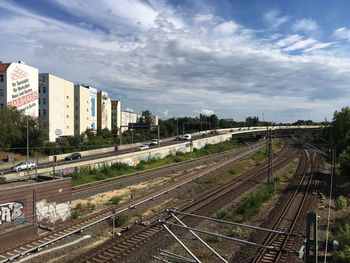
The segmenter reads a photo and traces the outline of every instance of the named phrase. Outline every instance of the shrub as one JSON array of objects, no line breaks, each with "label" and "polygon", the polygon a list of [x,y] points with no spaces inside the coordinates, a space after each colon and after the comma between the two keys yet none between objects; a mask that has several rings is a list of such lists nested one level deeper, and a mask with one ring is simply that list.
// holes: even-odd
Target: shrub
[{"label": "shrub", "polygon": [[336,210],[341,210],[347,207],[347,198],[343,196],[339,196],[335,201],[335,204]]},{"label": "shrub", "polygon": [[76,209],[72,209],[71,214],[71,219],[74,220],[78,219],[80,215],[78,211]]},{"label": "shrub", "polygon": [[338,239],[340,243],[340,250],[335,252],[335,255],[338,260],[345,262],[349,262],[350,260],[350,226],[349,224],[345,224],[345,226],[340,229],[340,230],[336,236]]},{"label": "shrub", "polygon": [[246,234],[246,230],[238,226],[234,228],[231,234],[232,237],[241,237],[245,235]]},{"label": "shrub", "polygon": [[117,196],[112,196],[114,197],[110,198],[109,202],[114,205],[118,205],[121,200],[121,197]]}]

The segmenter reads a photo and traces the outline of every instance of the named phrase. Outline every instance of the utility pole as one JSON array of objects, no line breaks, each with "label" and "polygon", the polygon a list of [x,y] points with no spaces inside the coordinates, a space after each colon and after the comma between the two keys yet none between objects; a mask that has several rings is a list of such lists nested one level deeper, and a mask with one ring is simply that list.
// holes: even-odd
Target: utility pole
[{"label": "utility pole", "polygon": [[184,128],[185,124],[184,126],[185,123],[183,123],[183,130],[182,137],[184,137]]},{"label": "utility pole", "polygon": [[178,118],[176,119],[177,121],[177,135],[176,139],[178,142],[179,137],[179,133],[178,124]]},{"label": "utility pole", "polygon": [[29,157],[29,119],[28,121],[29,117],[27,114],[26,118],[27,134],[26,133],[27,137],[27,154],[26,158],[27,164],[27,175],[29,175],[29,163],[28,165]]},{"label": "utility pole", "polygon": [[160,125],[157,125],[158,134],[157,143],[157,147],[161,146],[160,145]]},{"label": "utility pole", "polygon": [[115,236],[115,223],[116,209],[114,206],[112,209],[113,218],[112,227],[112,238],[116,237]]},{"label": "utility pole", "polygon": [[273,175],[272,158],[272,130],[271,128],[268,134],[268,183],[270,183]]}]

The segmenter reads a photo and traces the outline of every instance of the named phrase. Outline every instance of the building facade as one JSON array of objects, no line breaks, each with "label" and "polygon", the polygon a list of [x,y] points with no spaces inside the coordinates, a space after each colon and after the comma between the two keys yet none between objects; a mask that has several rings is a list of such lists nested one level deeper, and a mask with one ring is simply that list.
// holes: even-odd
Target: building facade
[{"label": "building facade", "polygon": [[111,101],[108,95],[108,93],[101,91],[97,93],[97,127],[100,129],[106,129],[111,130],[112,126],[112,122],[111,120],[112,116],[111,111]]},{"label": "building facade", "polygon": [[112,131],[117,133],[118,134],[119,134],[121,123],[122,116],[121,107],[121,101],[119,100],[112,100],[111,103],[111,107],[112,125]]},{"label": "building facade", "polygon": [[13,106],[20,110],[24,110],[24,114],[36,117],[38,116],[38,69],[27,65],[24,62],[20,61],[18,63],[14,62],[10,63],[4,63],[0,62],[0,107]]},{"label": "building facade", "polygon": [[43,127],[45,130],[48,137],[49,141],[55,141],[62,136],[74,136],[74,83],[49,73],[39,73],[39,115],[43,122]]},{"label": "building facade", "polygon": [[95,130],[97,129],[97,89],[93,88],[89,86],[84,86],[89,89],[90,93],[90,129]]},{"label": "building facade", "polygon": [[74,133],[75,135],[79,135],[86,131],[86,129],[90,129],[91,127],[91,113],[90,115],[91,107],[91,102],[90,89],[85,86],[79,85],[75,85],[74,88]]},{"label": "building facade", "polygon": [[141,116],[140,114],[130,111],[122,111],[121,114],[121,127],[122,125],[121,131],[124,132],[126,130],[128,130],[128,127],[124,127],[129,125],[129,123],[135,123],[139,122],[139,120]]}]

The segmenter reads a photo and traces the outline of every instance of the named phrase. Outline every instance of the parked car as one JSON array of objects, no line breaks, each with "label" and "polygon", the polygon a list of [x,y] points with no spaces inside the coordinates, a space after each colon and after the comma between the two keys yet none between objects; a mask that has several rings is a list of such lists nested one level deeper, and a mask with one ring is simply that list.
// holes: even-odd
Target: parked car
[{"label": "parked car", "polygon": [[81,154],[77,152],[75,153],[73,153],[65,157],[66,162],[67,161],[72,160],[81,159]]},{"label": "parked car", "polygon": [[149,146],[157,146],[158,144],[158,140],[156,139],[152,139],[150,143],[149,142]]},{"label": "parked car", "polygon": [[142,145],[136,148],[141,151],[144,150],[148,150],[149,149],[149,145],[145,144],[143,145]]},{"label": "parked car", "polygon": [[186,134],[183,136],[183,140],[191,140],[192,138],[190,134]]},{"label": "parked car", "polygon": [[177,141],[181,141],[182,139],[182,137],[181,136],[177,136],[177,138],[176,136],[174,140]]},{"label": "parked car", "polygon": [[27,161],[19,163],[13,167],[12,166],[12,170],[17,171],[15,172],[20,172],[20,171],[29,169],[33,169],[37,167],[37,165],[34,161],[30,161],[26,162]]}]

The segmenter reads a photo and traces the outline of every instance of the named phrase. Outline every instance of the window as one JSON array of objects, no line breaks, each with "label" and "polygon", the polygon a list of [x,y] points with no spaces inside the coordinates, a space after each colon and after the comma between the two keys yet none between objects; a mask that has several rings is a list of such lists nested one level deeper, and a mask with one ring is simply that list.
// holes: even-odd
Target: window
[{"label": "window", "polygon": [[39,86],[38,92],[41,93],[41,87]]},{"label": "window", "polygon": [[4,96],[4,92],[3,89],[0,89],[0,96]]},{"label": "window", "polygon": [[41,98],[39,98],[39,104],[41,104]]},{"label": "window", "polygon": [[46,116],[46,111],[47,110],[43,109],[43,115]]},{"label": "window", "polygon": [[69,115],[66,115],[67,118],[69,118]]},{"label": "window", "polygon": [[43,105],[46,105],[46,98],[43,98]]},{"label": "window", "polygon": [[69,108],[69,105],[65,106],[68,108]]},{"label": "window", "polygon": [[46,93],[46,87],[43,87],[43,93]]},{"label": "window", "polygon": [[[39,117],[41,114],[41,110],[39,108]],[[39,105],[40,103],[40,98],[39,100]]]},{"label": "window", "polygon": [[4,75],[1,74],[0,77],[0,81],[3,82],[4,82]]},{"label": "window", "polygon": [[69,96],[65,96],[67,97],[68,100],[69,98]]},{"label": "window", "polygon": [[67,126],[67,129],[69,129],[69,126]]},{"label": "window", "polygon": [[0,104],[0,108],[3,108],[4,104]]}]

